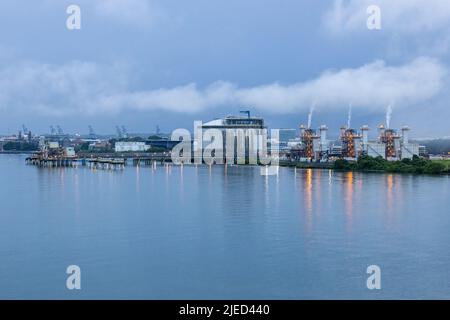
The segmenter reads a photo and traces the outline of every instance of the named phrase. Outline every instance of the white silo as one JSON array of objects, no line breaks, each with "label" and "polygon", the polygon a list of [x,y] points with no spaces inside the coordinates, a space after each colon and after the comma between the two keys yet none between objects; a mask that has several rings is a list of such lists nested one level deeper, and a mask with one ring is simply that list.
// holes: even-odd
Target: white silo
[{"label": "white silo", "polygon": [[401,130],[402,132],[402,143],[406,145],[409,143],[409,134],[410,128],[407,126],[403,126]]},{"label": "white silo", "polygon": [[321,125],[319,129],[320,133],[320,152],[323,154],[327,152],[328,152],[328,144],[327,135],[328,127],[325,125]]},{"label": "white silo", "polygon": [[361,148],[364,154],[367,154],[368,150],[369,140],[369,131],[370,129],[368,125],[363,125],[361,128],[362,137]]}]

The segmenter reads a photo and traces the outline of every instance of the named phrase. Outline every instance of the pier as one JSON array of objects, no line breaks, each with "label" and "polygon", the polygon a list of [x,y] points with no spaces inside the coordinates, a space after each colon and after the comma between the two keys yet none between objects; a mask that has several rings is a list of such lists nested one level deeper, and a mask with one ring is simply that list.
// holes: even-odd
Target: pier
[{"label": "pier", "polygon": [[32,156],[26,158],[26,164],[31,165],[33,165],[41,167],[50,167],[54,168],[61,167],[77,167],[79,163],[77,158],[42,158],[38,156]]},{"label": "pier", "polygon": [[104,157],[90,158],[68,157],[44,157],[40,154],[36,154],[26,158],[26,164],[40,167],[57,168],[61,168],[65,167],[70,168],[75,168],[81,166],[93,169],[108,170],[123,170],[130,160],[133,166],[148,166],[155,167],[159,162],[160,165],[171,162],[170,156],[157,155],[141,157],[132,157],[131,159],[123,158],[110,158]]},{"label": "pier", "polygon": [[159,162],[161,165],[165,163],[172,162],[171,157],[169,156],[153,155],[155,156],[145,157],[137,157],[132,159],[134,167],[135,166],[155,166],[153,165]]},{"label": "pier", "polygon": [[37,156],[34,156],[26,158],[26,164],[30,165],[34,165],[40,167],[57,168],[61,168],[65,167],[70,168],[75,168],[81,166],[86,166],[92,169],[102,169],[109,170],[124,169],[126,163],[126,159],[115,159],[101,158],[89,159],[67,158],[42,158]]},{"label": "pier", "polygon": [[127,160],[125,159],[113,159],[101,158],[97,158],[95,159],[83,160],[86,161],[89,168],[93,169],[114,170],[120,170],[124,169]]}]

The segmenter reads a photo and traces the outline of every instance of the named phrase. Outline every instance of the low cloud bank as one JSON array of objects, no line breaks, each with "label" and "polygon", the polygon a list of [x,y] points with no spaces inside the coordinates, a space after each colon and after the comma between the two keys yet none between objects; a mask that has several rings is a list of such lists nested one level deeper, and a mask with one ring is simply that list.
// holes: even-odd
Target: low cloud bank
[{"label": "low cloud bank", "polygon": [[275,83],[246,88],[230,82],[218,81],[201,89],[194,83],[168,88],[162,88],[140,91],[134,91],[129,88],[127,70],[116,66],[107,67],[85,62],[73,62],[63,65],[50,65],[31,63],[18,63],[0,68],[0,110],[11,112],[34,112],[45,115],[70,115],[82,113],[92,115],[127,112],[162,110],[181,113],[196,113],[212,108],[232,106],[248,106],[268,113],[281,114],[289,114],[307,111],[313,104],[319,109],[347,109],[350,102],[354,109],[363,108],[371,111],[384,110],[390,104],[394,103],[396,109],[403,108],[425,102],[438,95],[444,86],[447,69],[434,58],[420,57],[406,64],[398,66],[388,66],[381,59],[354,69],[329,70],[308,81],[289,84]]}]

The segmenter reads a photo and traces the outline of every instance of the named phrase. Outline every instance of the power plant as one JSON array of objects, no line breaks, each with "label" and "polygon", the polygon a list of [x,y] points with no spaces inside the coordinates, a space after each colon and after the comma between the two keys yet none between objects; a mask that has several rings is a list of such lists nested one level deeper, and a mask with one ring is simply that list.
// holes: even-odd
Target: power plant
[{"label": "power plant", "polygon": [[378,136],[376,140],[369,140],[369,135],[370,129],[368,125],[363,125],[359,131],[350,127],[351,121],[351,109],[350,107],[347,125],[340,128],[339,140],[335,141],[328,140],[327,135],[328,127],[322,124],[317,130],[310,128],[311,122],[311,111],[308,117],[308,126],[300,125],[300,138],[297,144],[292,146],[291,152],[291,156],[301,161],[319,161],[323,162],[330,161],[340,158],[352,161],[356,161],[361,156],[381,157],[387,160],[392,161],[407,159],[411,159],[415,155],[419,156],[419,145],[409,141],[409,134],[410,128],[404,125],[399,131],[390,127],[390,115],[386,125],[382,124],[378,126]]},{"label": "power plant", "polygon": [[320,138],[313,129],[309,128],[307,128],[303,125],[301,125],[300,128],[300,133],[301,141],[303,148],[303,157],[307,159],[311,159],[316,158],[316,151],[318,151],[318,142]]},{"label": "power plant", "polygon": [[342,127],[341,128],[341,132],[340,137],[342,144],[342,156],[345,158],[356,158],[360,152],[360,145],[361,135],[357,133],[357,131],[353,129],[344,126]]}]

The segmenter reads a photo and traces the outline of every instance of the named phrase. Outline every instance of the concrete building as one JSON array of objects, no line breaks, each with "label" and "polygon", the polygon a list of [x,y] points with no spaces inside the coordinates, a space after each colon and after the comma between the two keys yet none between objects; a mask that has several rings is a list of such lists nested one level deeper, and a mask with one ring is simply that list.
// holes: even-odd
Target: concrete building
[{"label": "concrete building", "polygon": [[363,125],[361,128],[361,154],[359,155],[367,155],[375,158],[380,157],[385,158],[386,154],[386,145],[378,139],[374,141],[369,141],[369,133],[370,129],[368,125]]},{"label": "concrete building", "polygon": [[234,129],[232,130],[241,129],[247,130],[250,129],[265,129],[264,122],[263,118],[257,117],[251,117],[249,114],[248,117],[234,116],[229,115],[225,118],[221,119],[217,119],[207,122],[202,125],[202,129],[206,130],[207,129],[218,129],[222,130],[227,129]]},{"label": "concrete building", "polygon": [[150,148],[151,147],[144,142],[125,141],[115,142],[115,152],[144,152],[149,150]]},{"label": "concrete building", "polygon": [[428,157],[428,152],[426,146],[420,145],[419,144],[418,153],[419,151],[419,156],[424,157]]},{"label": "concrete building", "polygon": [[[252,117],[248,111],[242,112],[243,113],[247,113],[247,116],[228,116],[222,119],[216,119],[205,123],[196,128],[196,130],[202,130],[202,141],[194,141],[194,153],[198,145],[202,145],[203,150],[210,144],[214,142],[209,138],[207,133],[209,129],[219,130],[222,135],[222,148],[217,147],[214,153],[218,152],[222,152],[223,159],[215,159],[219,162],[225,161],[227,157],[229,158],[233,157],[235,162],[246,162],[255,163],[257,159],[256,158],[255,152],[261,144],[255,136],[261,137],[264,129],[266,129],[263,118],[257,117]],[[227,145],[234,145],[234,154],[230,155],[233,150],[228,150],[228,156],[227,153]],[[227,139],[233,139],[233,141],[227,141]],[[267,144],[263,147],[267,148]]]},{"label": "concrete building", "polygon": [[76,157],[76,153],[74,147],[66,147],[64,153],[65,157],[73,158]]},{"label": "concrete building", "polygon": [[329,156],[329,158],[334,160],[342,157],[342,146],[340,145],[332,145],[330,149]]},{"label": "concrete building", "polygon": [[89,151],[106,151],[111,150],[111,144],[109,141],[105,140],[90,140],[90,142],[88,148]]},{"label": "concrete building", "polygon": [[367,145],[367,155],[374,158],[379,157],[385,158],[386,147],[385,144],[380,142],[375,141],[373,142],[369,142]]},{"label": "concrete building", "polygon": [[328,139],[327,138],[328,127],[325,125],[321,125],[319,129],[320,142],[319,143],[319,154],[320,158],[323,159],[326,157],[328,157],[330,147],[330,143]]},{"label": "concrete building", "polygon": [[49,142],[48,143],[48,148],[51,149],[56,149],[60,147],[60,146],[59,142],[55,141],[51,141]]},{"label": "concrete building", "polygon": [[361,128],[361,147],[360,145],[361,154],[368,154],[369,144],[369,131],[370,129],[368,125],[363,125]]},{"label": "concrete building", "polygon": [[420,145],[409,142],[409,134],[410,128],[406,126],[405,125],[402,129],[401,147],[400,151],[400,155],[402,159],[412,159],[414,155],[419,155],[419,146]]}]

